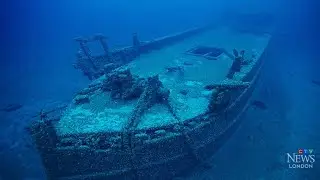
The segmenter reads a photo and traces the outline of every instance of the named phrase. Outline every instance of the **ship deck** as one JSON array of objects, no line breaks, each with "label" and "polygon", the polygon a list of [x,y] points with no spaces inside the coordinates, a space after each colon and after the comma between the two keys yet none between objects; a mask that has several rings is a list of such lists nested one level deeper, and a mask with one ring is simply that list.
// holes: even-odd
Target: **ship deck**
[{"label": "ship deck", "polygon": [[[157,104],[153,106],[145,112],[136,129],[141,129],[166,125],[176,123],[180,120],[187,120],[203,113],[207,110],[211,93],[211,91],[203,89],[207,85],[217,83],[224,80],[232,64],[233,60],[231,56],[233,49],[243,49],[247,52],[255,51],[259,57],[268,43],[270,37],[267,35],[256,35],[234,31],[224,27],[208,30],[179,42],[166,46],[166,47],[143,54],[127,65],[133,74],[142,77],[149,77],[157,74],[164,87],[170,90],[170,98],[176,106],[179,120],[174,117],[169,111],[167,107],[161,104]],[[120,131],[126,123],[138,100],[125,101],[115,100],[111,99],[109,92],[98,91],[90,97],[90,103],[78,105],[70,105],[60,120],[55,126],[59,135],[83,133],[91,133]],[[223,49],[225,53],[222,53],[214,59],[207,58],[193,54],[186,53],[194,47],[205,47]],[[236,75],[235,79],[241,79],[241,72]],[[105,77],[103,76],[95,81],[102,81]],[[250,71],[251,66],[248,66],[244,71]]]}]

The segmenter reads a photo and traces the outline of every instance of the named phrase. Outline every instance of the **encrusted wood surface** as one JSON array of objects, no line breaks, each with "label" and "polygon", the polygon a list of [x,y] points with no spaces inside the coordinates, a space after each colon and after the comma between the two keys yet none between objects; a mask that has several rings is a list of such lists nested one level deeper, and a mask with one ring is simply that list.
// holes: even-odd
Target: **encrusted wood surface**
[{"label": "encrusted wood surface", "polygon": [[[199,163],[198,159],[190,153],[190,145],[193,149],[192,153],[196,153],[199,159],[206,159],[212,155],[219,147],[218,142],[221,144],[229,133],[230,136],[232,128],[239,122],[241,114],[243,113],[245,105],[254,88],[254,84],[251,84],[239,98],[230,110],[229,108],[226,113],[235,115],[216,117],[210,115],[204,115],[186,123],[188,124],[178,124],[169,131],[169,129],[161,131],[162,130],[153,131],[154,135],[149,132],[134,134],[132,150],[132,154],[128,154],[121,150],[120,146],[117,147],[116,144],[120,145],[121,141],[118,135],[114,134],[112,139],[109,135],[110,145],[107,150],[102,148],[104,146],[97,146],[101,140],[106,139],[102,135],[94,136],[85,139],[92,142],[85,142],[89,146],[82,145],[77,147],[73,144],[68,148],[57,148],[53,154],[49,153],[56,158],[58,166],[57,172],[50,173],[51,176],[60,179],[104,179],[111,178],[124,179],[127,177],[138,177],[141,179],[149,179],[157,175],[170,178]],[[184,135],[180,133],[182,128],[186,130],[189,138],[186,145]],[[239,107],[242,109],[239,113]],[[75,165],[75,159],[78,159]],[[179,164],[184,161],[183,165]],[[257,82],[255,78],[253,82]],[[107,164],[111,165],[108,168]]]}]

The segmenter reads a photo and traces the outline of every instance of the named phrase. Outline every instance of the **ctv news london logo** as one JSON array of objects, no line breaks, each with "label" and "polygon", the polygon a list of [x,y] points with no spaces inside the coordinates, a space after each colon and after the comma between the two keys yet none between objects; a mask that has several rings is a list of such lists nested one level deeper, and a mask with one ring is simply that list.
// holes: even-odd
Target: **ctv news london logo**
[{"label": "ctv news london logo", "polygon": [[302,169],[313,168],[313,164],[315,163],[315,158],[316,160],[314,149],[298,149],[298,151],[294,153],[287,153],[287,162],[289,166],[289,168],[298,169]]}]

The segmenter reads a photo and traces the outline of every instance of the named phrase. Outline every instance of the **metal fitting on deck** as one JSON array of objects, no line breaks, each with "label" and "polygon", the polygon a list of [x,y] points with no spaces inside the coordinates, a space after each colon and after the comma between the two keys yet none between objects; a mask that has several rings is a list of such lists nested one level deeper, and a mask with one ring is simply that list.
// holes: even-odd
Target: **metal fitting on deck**
[{"label": "metal fitting on deck", "polygon": [[133,33],[133,47],[137,49],[140,47],[140,41],[139,41],[137,33]]}]

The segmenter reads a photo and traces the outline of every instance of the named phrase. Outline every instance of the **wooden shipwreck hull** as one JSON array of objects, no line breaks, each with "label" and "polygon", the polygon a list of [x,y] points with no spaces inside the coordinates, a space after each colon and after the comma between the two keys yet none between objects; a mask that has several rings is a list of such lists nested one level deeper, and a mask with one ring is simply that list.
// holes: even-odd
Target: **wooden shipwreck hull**
[{"label": "wooden shipwreck hull", "polygon": [[[148,42],[140,43],[135,34],[133,41],[134,46],[109,52],[105,42],[101,42],[105,51],[103,55],[97,56],[92,56],[85,45],[88,41],[104,39],[102,35],[87,39],[78,38],[82,49],[76,67],[82,70],[89,78],[94,79],[89,87],[78,93],[72,102],[57,120],[52,120],[46,116],[41,116],[40,120],[34,121],[30,127],[33,138],[41,156],[49,179],[69,180],[92,179],[170,179],[203,162],[213,155],[216,150],[230,137],[240,122],[259,77],[263,62],[261,57],[270,39],[269,34],[258,37],[245,34],[237,43],[232,42],[220,43],[226,41],[233,41],[238,38],[239,32],[219,27],[196,28],[185,32]],[[136,81],[142,82],[141,91],[136,97],[127,96],[126,87],[121,86],[126,93],[120,93],[118,89],[110,88],[111,77],[133,77],[137,75],[141,75]],[[154,66],[164,66],[150,74],[144,70],[146,62],[160,54],[175,54],[174,58],[180,58],[182,62],[169,66],[161,64],[151,64],[147,70]],[[202,87],[208,94],[189,98],[179,106],[177,100],[189,93],[198,91],[198,86]],[[207,71],[204,75],[198,77],[200,83],[187,75],[194,74],[193,63],[189,60],[197,62],[208,61],[209,64],[199,64],[197,74]],[[200,36],[204,33],[217,34],[211,37],[222,37],[220,42],[206,40],[210,36],[204,36],[200,39],[193,39],[188,42],[188,38]],[[198,105],[183,109],[188,102],[201,101],[206,101],[202,110],[194,112]],[[183,88],[175,92],[176,76],[182,70],[185,80],[181,80]],[[221,67],[212,68],[212,72],[224,68],[217,77],[205,77],[213,75],[203,67],[213,64]],[[165,47],[174,46],[180,42],[178,54],[168,49],[161,51]],[[115,112],[119,109],[130,109],[111,116],[116,118],[111,123],[109,115]],[[117,103],[107,107],[111,110],[106,113],[105,106],[109,101]],[[248,37],[257,39],[248,40],[254,43],[245,44]],[[218,62],[229,61],[231,61],[224,66]],[[238,52],[235,48],[246,49]],[[162,100],[159,105],[158,99],[159,95]],[[168,73],[174,73],[173,79]],[[171,79],[174,83],[165,83]],[[154,118],[157,114],[161,118]],[[167,108],[164,114],[163,107]],[[125,105],[130,103],[130,108]],[[109,100],[100,101],[104,98]]]}]

